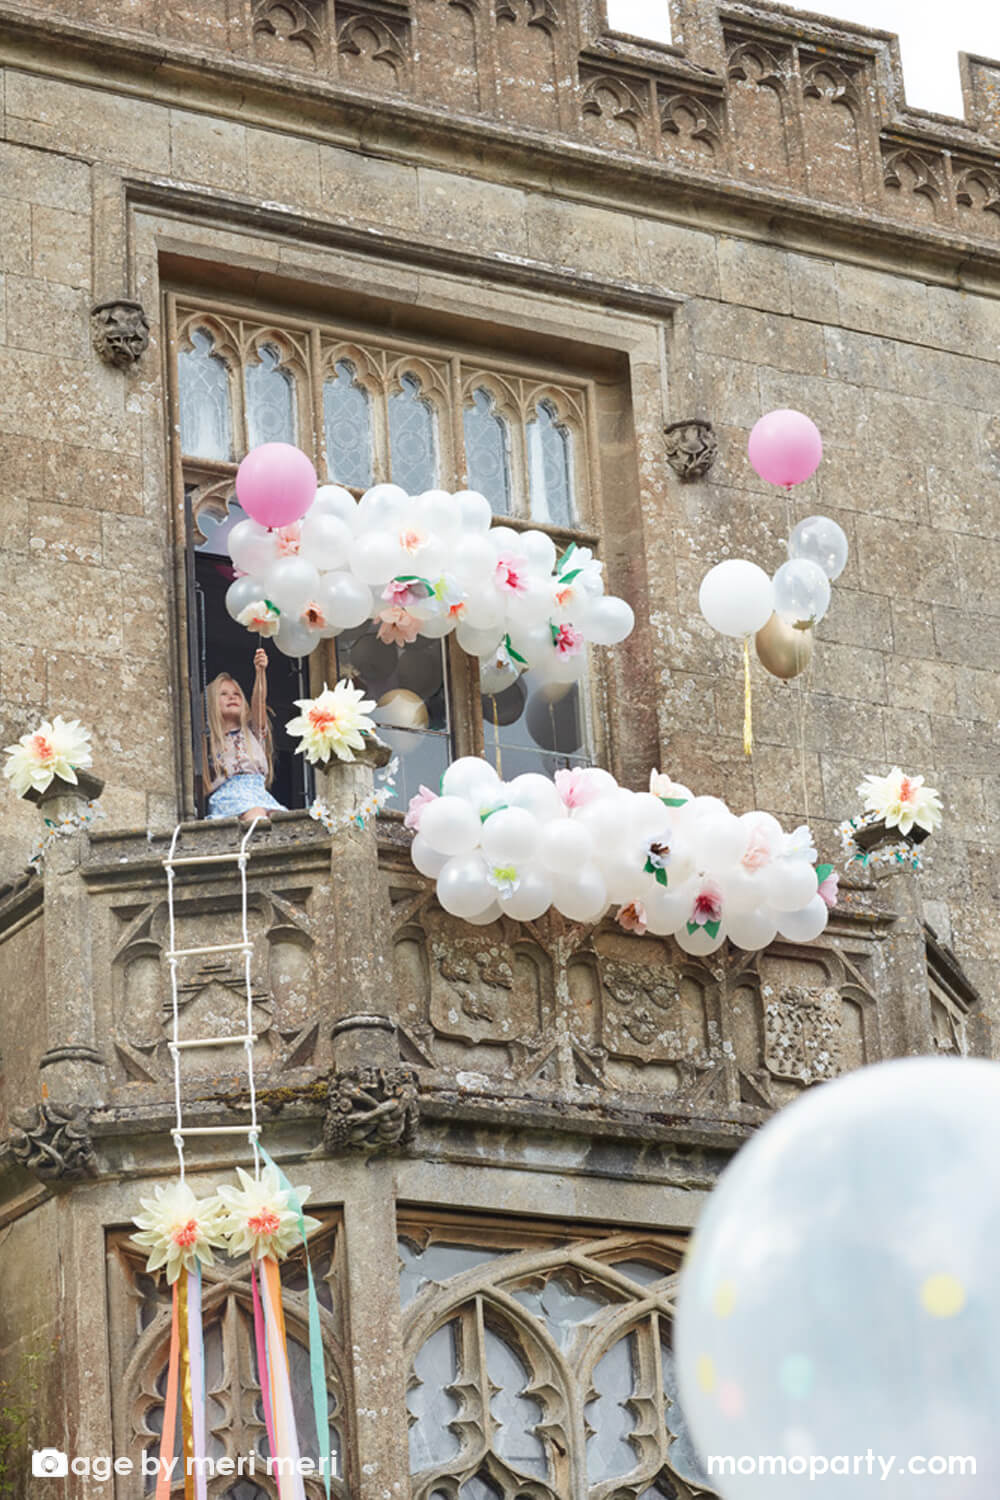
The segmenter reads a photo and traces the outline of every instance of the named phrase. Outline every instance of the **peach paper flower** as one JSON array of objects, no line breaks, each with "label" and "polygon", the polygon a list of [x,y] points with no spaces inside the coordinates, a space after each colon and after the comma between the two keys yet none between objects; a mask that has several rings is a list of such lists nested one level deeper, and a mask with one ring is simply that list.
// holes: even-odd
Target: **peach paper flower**
[{"label": "peach paper flower", "polygon": [[420,621],[405,609],[397,606],[390,606],[380,612],[375,618],[380,622],[377,632],[378,639],[385,644],[407,645],[415,641],[420,629]]}]

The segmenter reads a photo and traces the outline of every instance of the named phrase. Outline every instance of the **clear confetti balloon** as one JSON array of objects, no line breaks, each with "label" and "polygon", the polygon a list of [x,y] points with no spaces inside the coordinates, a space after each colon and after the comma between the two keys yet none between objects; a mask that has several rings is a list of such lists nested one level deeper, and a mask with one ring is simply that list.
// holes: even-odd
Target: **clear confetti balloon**
[{"label": "clear confetti balloon", "polygon": [[790,559],[802,558],[816,563],[821,567],[831,582],[836,580],[844,570],[848,559],[848,540],[842,528],[830,518],[816,515],[805,518],[794,527],[789,537],[788,548]]},{"label": "clear confetti balloon", "polygon": [[[995,1500],[1000,1493],[1000,1282],[996,1264],[1000,1227],[995,1148],[1000,1135],[1000,1064],[924,1057],[868,1067],[811,1091],[771,1120],[737,1156],[709,1200],[682,1276],[675,1336],[682,1404],[703,1460],[722,1461],[709,1482],[727,1500],[825,1500],[850,1495],[850,1500]],[[950,1460],[974,1460],[974,1471],[957,1472]]]}]

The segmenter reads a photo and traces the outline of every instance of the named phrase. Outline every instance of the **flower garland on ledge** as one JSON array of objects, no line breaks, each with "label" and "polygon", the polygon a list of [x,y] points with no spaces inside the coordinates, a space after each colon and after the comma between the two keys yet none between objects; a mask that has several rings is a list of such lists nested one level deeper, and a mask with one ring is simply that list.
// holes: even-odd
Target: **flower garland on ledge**
[{"label": "flower garland on ledge", "polygon": [[59,837],[66,836],[89,827],[93,822],[105,818],[106,814],[93,800],[78,810],[57,819],[44,819],[47,832],[35,842],[28,860],[28,868],[36,871],[40,869],[49,848]]},{"label": "flower garland on ledge", "polygon": [[308,810],[311,818],[321,823],[331,835],[353,825],[360,829],[370,820],[376,817],[391,800],[395,793],[396,785],[395,778],[399,768],[399,757],[394,757],[382,772],[377,773],[377,784],[372,793],[360,802],[353,811],[337,815],[318,798],[313,801]]},{"label": "flower garland on ledge", "polygon": [[[925,785],[923,776],[910,776],[896,766],[884,777],[868,774],[857,788],[866,809],[860,816],[843,821],[838,829],[847,865],[858,863],[864,868],[883,866],[919,870],[922,865],[922,856],[918,846],[942,825],[943,807],[938,790]],[[892,830],[897,830],[898,838],[891,837]]]}]

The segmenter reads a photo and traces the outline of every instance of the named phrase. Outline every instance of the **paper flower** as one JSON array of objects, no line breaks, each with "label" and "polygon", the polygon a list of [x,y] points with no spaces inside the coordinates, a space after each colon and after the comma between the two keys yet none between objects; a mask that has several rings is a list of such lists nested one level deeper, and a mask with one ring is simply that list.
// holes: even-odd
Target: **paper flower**
[{"label": "paper flower", "polygon": [[301,550],[301,527],[297,522],[285,527],[278,528],[275,534],[277,541],[277,553],[278,557],[299,555]]},{"label": "paper flower", "polygon": [[400,608],[404,608],[421,600],[426,597],[426,587],[419,580],[411,578],[394,578],[387,584],[380,596],[392,606]]},{"label": "paper flower", "polygon": [[832,865],[817,865],[818,894],[831,911],[836,905],[838,898],[839,875]]},{"label": "paper flower", "polygon": [[656,834],[643,846],[645,855],[644,872],[653,875],[659,884],[666,886],[668,882],[667,871],[671,858],[671,842],[673,835],[669,829]]},{"label": "paper flower", "polygon": [[306,604],[299,618],[301,623],[313,629],[322,630],[328,628],[328,622],[321,605],[310,599]]},{"label": "paper flower", "polygon": [[[312,1188],[305,1186],[282,1189],[276,1167],[265,1167],[258,1181],[240,1167],[236,1170],[243,1187],[220,1186],[219,1195],[225,1214],[223,1225],[228,1252],[234,1258],[249,1253],[252,1262],[268,1256],[281,1260],[296,1246],[300,1237],[298,1211],[290,1205],[293,1194],[301,1207],[309,1197]],[[303,1215],[307,1233],[319,1227],[319,1220]]]},{"label": "paper flower", "polygon": [[884,778],[868,774],[858,787],[865,809],[884,821],[887,828],[898,827],[902,835],[909,834],[914,825],[932,834],[941,824],[943,812],[940,796],[936,789],[925,786],[923,776],[910,777],[896,765]]},{"label": "paper flower", "polygon": [[38,729],[22,736],[17,744],[6,747],[7,760],[3,773],[11,782],[15,792],[22,796],[30,789],[44,791],[57,776],[73,785],[77,783],[76,770],[92,765],[90,733],[78,720],[64,721],[59,714],[51,721],[45,720]]},{"label": "paper flower", "polygon": [[432,802],[438,799],[438,794],[421,784],[418,792],[410,799],[407,812],[404,819],[404,827],[418,832],[424,809]]},{"label": "paper flower", "polygon": [[564,805],[569,809],[582,808],[601,794],[601,786],[586,775],[586,768],[556,770],[554,781]]},{"label": "paper flower", "polygon": [[647,929],[647,916],[644,904],[639,899],[619,908],[616,919],[620,926],[625,930],[640,935],[644,935]]},{"label": "paper flower", "polygon": [[565,585],[575,583],[586,593],[591,595],[600,594],[603,589],[602,573],[604,564],[593,557],[592,548],[578,548],[575,543],[570,545],[558,561],[556,570],[558,583]]},{"label": "paper flower", "polygon": [[569,624],[563,624],[558,627],[552,626],[553,644],[556,654],[563,658],[577,656],[581,651],[585,643],[585,639],[581,631]]},{"label": "paper flower", "polygon": [[263,637],[273,637],[277,632],[280,622],[280,611],[269,601],[261,599],[251,603],[236,617],[239,624],[243,625],[246,629]]},{"label": "paper flower", "polygon": [[427,533],[423,530],[414,527],[402,530],[398,536],[398,543],[401,549],[409,555],[414,556],[427,546],[429,539]]},{"label": "paper flower", "polygon": [[511,555],[504,555],[497,559],[495,574],[495,585],[501,592],[519,594],[526,590],[528,569],[526,559]]},{"label": "paper flower", "polygon": [[315,699],[295,700],[302,713],[287,723],[288,734],[302,737],[296,753],[303,753],[311,763],[327,762],[332,754],[344,761],[354,761],[353,751],[364,747],[363,734],[375,732],[375,724],[366,715],[376,707],[375,702],[365,698],[363,692],[342,680],[331,691],[325,684],[323,691]]},{"label": "paper flower", "polygon": [[421,622],[405,609],[397,606],[391,606],[379,612],[375,618],[380,622],[377,631],[378,639],[385,644],[407,645],[415,640],[419,632]]},{"label": "paper flower", "polygon": [[132,1220],[142,1232],[131,1236],[135,1243],[150,1250],[146,1269],[151,1272],[165,1266],[168,1284],[175,1283],[182,1269],[194,1271],[199,1264],[214,1265],[213,1248],[225,1245],[225,1232],[222,1221],[223,1207],[218,1195],[198,1200],[187,1183],[177,1180],[165,1186],[157,1186],[152,1197],[139,1199],[145,1212]]},{"label": "paper flower", "polygon": [[650,773],[649,784],[649,790],[651,794],[657,796],[669,806],[678,806],[692,799],[692,794],[688,788],[682,784],[674,782],[666,773],[653,769]]},{"label": "paper flower", "polygon": [[691,919],[688,924],[689,931],[698,926],[704,926],[714,938],[717,932],[722,913],[722,901],[721,892],[713,885],[705,885],[695,898]]},{"label": "paper flower", "polygon": [[516,868],[512,866],[495,866],[488,870],[487,879],[496,889],[499,895],[512,895],[520,887],[520,879]]},{"label": "paper flower", "polygon": [[812,865],[817,861],[817,853],[809,827],[804,824],[797,827],[792,833],[785,835],[783,853],[785,858],[804,858]]}]

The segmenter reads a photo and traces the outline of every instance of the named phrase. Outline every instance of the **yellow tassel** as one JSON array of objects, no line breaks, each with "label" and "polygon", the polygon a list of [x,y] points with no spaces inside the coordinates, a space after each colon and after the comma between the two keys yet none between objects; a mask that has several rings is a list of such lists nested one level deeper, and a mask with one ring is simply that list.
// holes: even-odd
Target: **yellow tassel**
[{"label": "yellow tassel", "polygon": [[751,668],[750,661],[750,638],[748,634],[744,640],[744,674],[745,706],[743,736],[743,746],[745,755],[753,756],[752,699]]}]

